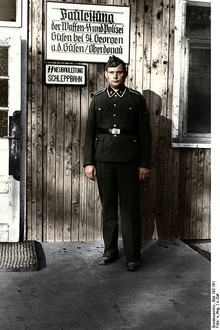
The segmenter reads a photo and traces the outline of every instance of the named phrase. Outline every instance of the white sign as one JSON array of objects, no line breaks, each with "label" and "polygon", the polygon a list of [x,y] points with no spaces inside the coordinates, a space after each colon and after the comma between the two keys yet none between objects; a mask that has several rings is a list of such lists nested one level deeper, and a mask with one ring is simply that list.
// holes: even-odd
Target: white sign
[{"label": "white sign", "polygon": [[76,85],[85,85],[86,83],[86,68],[84,65],[78,66],[80,65],[62,65],[46,64],[45,67],[45,72],[46,84],[55,84]]},{"label": "white sign", "polygon": [[129,42],[130,20],[130,8],[127,6],[112,6],[69,3],[47,2],[47,20],[46,25],[47,29],[46,50],[46,60],[53,60],[87,62],[97,62],[106,63],[110,55],[116,55],[126,63],[129,63]]}]

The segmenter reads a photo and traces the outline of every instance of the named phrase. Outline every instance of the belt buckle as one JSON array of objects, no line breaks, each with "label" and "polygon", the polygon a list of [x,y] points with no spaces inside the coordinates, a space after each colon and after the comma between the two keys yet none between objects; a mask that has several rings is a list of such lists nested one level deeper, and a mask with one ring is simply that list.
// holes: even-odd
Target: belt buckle
[{"label": "belt buckle", "polygon": [[112,134],[120,134],[120,129],[116,128],[113,128],[112,130]]}]

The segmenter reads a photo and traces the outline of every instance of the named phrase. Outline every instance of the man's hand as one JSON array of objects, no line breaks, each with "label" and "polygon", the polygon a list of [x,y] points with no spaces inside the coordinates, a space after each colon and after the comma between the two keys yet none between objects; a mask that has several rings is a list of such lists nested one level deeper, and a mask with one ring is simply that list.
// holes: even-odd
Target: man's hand
[{"label": "man's hand", "polygon": [[87,165],[84,170],[85,176],[92,181],[95,181],[96,177],[96,167],[93,165]]},{"label": "man's hand", "polygon": [[139,181],[139,182],[144,180],[145,178],[149,177],[150,173],[150,169],[142,167],[139,167],[138,171]]}]

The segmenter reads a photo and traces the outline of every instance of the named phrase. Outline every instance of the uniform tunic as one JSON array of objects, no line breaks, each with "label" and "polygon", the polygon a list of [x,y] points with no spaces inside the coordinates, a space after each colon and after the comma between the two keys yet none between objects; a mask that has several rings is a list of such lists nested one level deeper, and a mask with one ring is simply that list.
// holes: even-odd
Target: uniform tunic
[{"label": "uniform tunic", "polygon": [[[140,216],[140,186],[138,180],[138,168],[143,167],[150,168],[151,154],[151,133],[148,113],[145,100],[139,92],[126,87],[117,93],[109,87],[95,93],[90,106],[86,128],[84,158],[84,167],[88,165],[94,165],[97,169],[97,176],[99,191],[103,209],[103,235],[105,246],[104,256],[116,256],[118,252],[117,246],[118,232],[118,193],[119,195],[122,227],[122,233],[125,253],[127,261],[140,260],[141,237]],[[103,129],[111,129],[114,134],[103,133]]]},{"label": "uniform tunic", "polygon": [[[92,100],[89,111],[85,141],[84,166],[89,165],[95,165],[96,161],[107,162],[138,162],[139,167],[143,167],[150,168],[151,150],[151,133],[149,121],[149,115],[146,108],[146,102],[142,95],[138,92],[128,88],[126,88],[118,93],[115,93],[112,89],[108,88],[96,93]],[[97,128],[117,128],[137,132],[132,136],[117,134],[97,134]]]}]

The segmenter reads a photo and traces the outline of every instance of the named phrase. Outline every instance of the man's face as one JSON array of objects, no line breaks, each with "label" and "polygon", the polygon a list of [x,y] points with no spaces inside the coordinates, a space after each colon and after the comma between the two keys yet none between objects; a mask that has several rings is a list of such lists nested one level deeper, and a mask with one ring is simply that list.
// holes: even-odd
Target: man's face
[{"label": "man's face", "polygon": [[128,73],[125,69],[122,63],[116,67],[110,67],[106,69],[105,73],[105,77],[106,77],[111,88],[116,91],[120,90],[123,86]]}]

